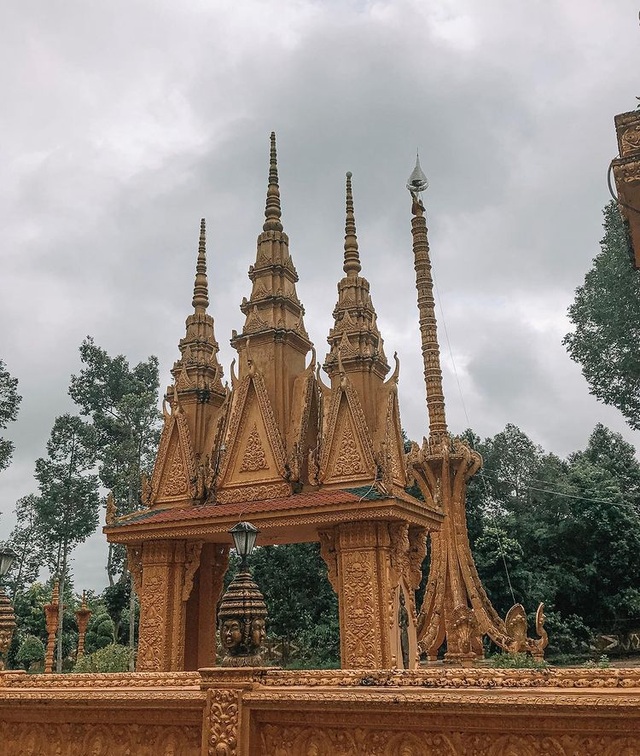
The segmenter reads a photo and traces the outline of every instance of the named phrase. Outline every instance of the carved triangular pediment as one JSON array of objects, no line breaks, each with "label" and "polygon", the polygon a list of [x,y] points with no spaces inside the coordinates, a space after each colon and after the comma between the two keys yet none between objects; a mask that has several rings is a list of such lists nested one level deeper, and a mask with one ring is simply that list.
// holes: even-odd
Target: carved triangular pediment
[{"label": "carved triangular pediment", "polygon": [[291,490],[288,480],[285,451],[266,389],[260,374],[253,372],[240,381],[233,399],[225,442],[225,451],[216,488],[216,500],[222,502],[237,501],[288,495]]},{"label": "carved triangular pediment", "polygon": [[192,500],[196,495],[196,470],[195,461],[187,419],[178,404],[170,416],[165,410],[165,420],[151,483],[151,499],[150,506],[163,503],[182,503],[186,500]]},{"label": "carved triangular pediment", "polygon": [[386,415],[383,427],[384,433],[382,441],[380,458],[385,482],[394,484],[403,488],[407,486],[407,479],[405,463],[404,441],[402,435],[398,401],[396,391],[391,390],[388,395],[386,405]]},{"label": "carved triangular pediment", "polygon": [[319,480],[324,484],[337,483],[353,485],[365,481],[373,482],[376,475],[376,466],[374,458],[372,441],[357,394],[346,379],[345,386],[341,386],[333,391],[325,425],[326,432],[320,464]]}]

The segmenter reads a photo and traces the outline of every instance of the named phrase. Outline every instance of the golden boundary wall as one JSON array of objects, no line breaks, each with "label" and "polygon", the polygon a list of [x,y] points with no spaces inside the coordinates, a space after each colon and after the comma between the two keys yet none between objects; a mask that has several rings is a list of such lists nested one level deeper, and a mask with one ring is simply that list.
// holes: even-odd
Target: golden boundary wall
[{"label": "golden boundary wall", "polygon": [[241,756],[468,756],[640,756],[640,670],[517,670],[432,668],[413,671],[298,671],[217,668],[196,673],[136,673],[93,675],[30,675],[14,672],[0,673],[0,753],[4,756]]}]

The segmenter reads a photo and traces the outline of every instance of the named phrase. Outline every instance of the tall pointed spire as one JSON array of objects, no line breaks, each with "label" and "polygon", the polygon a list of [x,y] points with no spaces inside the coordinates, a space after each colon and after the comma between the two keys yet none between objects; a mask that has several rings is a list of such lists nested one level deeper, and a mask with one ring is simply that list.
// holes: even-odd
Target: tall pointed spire
[{"label": "tall pointed spire", "polygon": [[350,171],[346,173],[346,213],[345,228],[344,259],[343,269],[347,276],[352,277],[356,276],[361,270],[361,266],[359,257],[353,201],[352,186],[351,182],[352,174]]},{"label": "tall pointed spire", "polygon": [[283,227],[280,220],[281,216],[281,210],[278,177],[277,157],[276,148],[276,137],[275,132],[271,132],[270,139],[270,160],[267,195],[265,210],[265,221],[263,227],[263,231],[282,231]]},{"label": "tall pointed spire", "polygon": [[[200,224],[199,240],[192,303],[194,312],[186,318],[186,334],[179,344],[181,356],[171,370],[179,393],[201,390],[205,390],[218,396],[216,401],[221,401],[225,394],[222,384],[222,369],[217,359],[218,345],[215,338],[213,318],[206,312],[209,305],[208,284],[206,266],[206,223],[203,217]],[[170,389],[167,397],[172,397],[173,393]]]},{"label": "tall pointed spire", "polygon": [[298,275],[289,251],[289,240],[281,222],[281,210],[275,132],[270,134],[269,170],[264,222],[262,232],[258,235],[255,261],[248,270],[252,286],[250,298],[243,298],[240,308],[246,318],[241,334],[233,331],[231,344],[239,353],[239,377],[241,381],[251,369],[262,375],[282,436],[286,436],[291,420],[292,388],[297,376],[306,371],[305,358],[312,346],[304,324],[304,308],[297,295],[296,286]]},{"label": "tall pointed spire", "polygon": [[437,323],[435,315],[435,302],[433,294],[433,283],[424,205],[418,195],[428,187],[428,182],[420,166],[419,157],[416,158],[416,165],[407,183],[412,199],[412,227],[414,262],[416,278],[417,297],[427,405],[429,416],[430,440],[439,441],[447,436],[447,428],[440,359],[440,353],[437,335]]},{"label": "tall pointed spire", "polygon": [[193,299],[192,302],[195,312],[204,312],[209,305],[208,290],[208,285],[206,269],[206,225],[204,217],[201,221],[199,243]]},{"label": "tall pointed spire", "polygon": [[333,312],[335,323],[329,334],[328,339],[331,349],[325,360],[325,369],[331,377],[339,373],[339,357],[346,372],[361,371],[372,372],[382,379],[389,370],[382,344],[382,340],[377,324],[377,318],[369,291],[369,282],[359,275],[361,268],[356,231],[352,185],[352,175],[349,171],[346,175],[346,214],[343,270],[346,274],[338,284],[338,301]]}]

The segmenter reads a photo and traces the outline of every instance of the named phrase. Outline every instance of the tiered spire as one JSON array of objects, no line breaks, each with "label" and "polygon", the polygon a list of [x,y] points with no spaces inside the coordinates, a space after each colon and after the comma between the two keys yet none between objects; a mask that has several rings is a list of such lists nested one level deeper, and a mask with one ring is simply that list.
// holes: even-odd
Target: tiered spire
[{"label": "tiered spire", "polygon": [[215,338],[213,318],[207,313],[209,302],[206,257],[206,225],[204,217],[201,221],[192,304],[194,312],[186,318],[186,335],[179,343],[181,356],[171,370],[179,394],[192,391],[205,391],[218,396],[222,400],[226,394],[222,384],[222,369],[217,358],[219,347]]},{"label": "tiered spire", "polygon": [[233,332],[231,342],[239,355],[239,375],[240,381],[250,372],[258,372],[262,376],[281,437],[285,439],[291,426],[294,400],[293,393],[295,380],[306,371],[306,356],[312,347],[303,319],[304,309],[297,295],[296,286],[298,275],[289,252],[289,240],[281,221],[281,209],[275,133],[271,132],[270,139],[269,170],[263,229],[258,237],[255,263],[249,267],[249,277],[252,282],[252,290],[249,299],[243,298],[241,309],[246,318],[241,334]]},{"label": "tiered spire", "polygon": [[[289,252],[289,239],[282,226],[275,132],[270,135],[270,158],[263,230],[258,237],[256,260],[249,270],[249,277],[253,284],[250,300],[244,299],[240,307],[246,318],[242,334],[233,333],[232,344],[241,353],[245,350],[247,339],[251,339],[252,344],[270,342],[286,343],[304,357],[312,346],[303,323],[304,309],[297,295],[296,286],[298,276]],[[273,364],[273,355],[267,355],[264,366],[256,365],[258,369],[266,368],[269,363]],[[245,368],[244,360],[240,360],[241,373]]]},{"label": "tiered spire", "polygon": [[339,362],[346,372],[363,371],[371,371],[383,380],[389,369],[383,349],[383,342],[377,324],[377,318],[369,292],[369,282],[359,275],[361,267],[356,230],[352,186],[352,175],[350,171],[346,175],[346,208],[344,254],[343,269],[346,275],[338,284],[338,301],[333,313],[335,321],[334,328],[330,331],[328,339],[331,348],[326,358],[325,369],[331,377],[339,373]]},{"label": "tiered spire", "polygon": [[421,339],[427,405],[429,416],[430,440],[436,442],[447,436],[447,425],[446,420],[439,346],[437,336],[437,326],[427,231],[424,205],[418,195],[427,188],[428,182],[422,170],[417,155],[416,164],[407,185],[412,197],[412,229],[414,258]]}]

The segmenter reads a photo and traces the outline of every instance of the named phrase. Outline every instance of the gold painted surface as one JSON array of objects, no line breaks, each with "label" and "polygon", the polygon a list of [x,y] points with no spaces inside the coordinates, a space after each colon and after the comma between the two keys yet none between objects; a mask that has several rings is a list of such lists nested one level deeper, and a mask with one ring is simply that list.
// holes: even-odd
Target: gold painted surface
[{"label": "gold painted surface", "polygon": [[222,756],[310,756],[420,756],[434,754],[474,756],[637,756],[640,727],[640,670],[528,670],[458,669],[441,667],[408,671],[335,670],[303,671],[216,668],[195,673],[127,673],[103,675],[28,675],[18,672],[0,673],[0,752],[5,756],[67,756],[72,754]]}]

